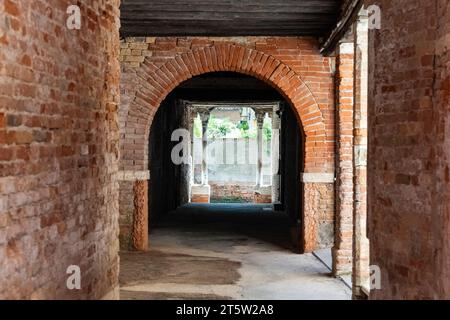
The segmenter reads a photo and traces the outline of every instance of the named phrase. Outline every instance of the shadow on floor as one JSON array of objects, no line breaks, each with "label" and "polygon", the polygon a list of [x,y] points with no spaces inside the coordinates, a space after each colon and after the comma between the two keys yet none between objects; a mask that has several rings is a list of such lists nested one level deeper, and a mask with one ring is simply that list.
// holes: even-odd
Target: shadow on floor
[{"label": "shadow on floor", "polygon": [[196,232],[198,237],[203,233],[205,237],[209,237],[212,231],[226,235],[233,233],[236,235],[242,235],[244,240],[247,237],[258,239],[263,242],[269,243],[284,249],[293,249],[290,237],[290,220],[286,214],[281,212],[274,212],[271,205],[263,204],[245,204],[229,203],[195,204],[190,203],[180,207],[164,216],[153,228],[176,228],[183,232]]}]

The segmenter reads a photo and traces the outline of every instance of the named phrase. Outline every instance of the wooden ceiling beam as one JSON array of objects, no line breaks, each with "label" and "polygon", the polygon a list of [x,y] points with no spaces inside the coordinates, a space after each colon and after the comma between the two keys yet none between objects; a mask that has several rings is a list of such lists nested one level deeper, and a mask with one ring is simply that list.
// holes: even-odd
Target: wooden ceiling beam
[{"label": "wooden ceiling beam", "polygon": [[188,35],[195,36],[271,35],[303,35],[324,36],[335,24],[338,18],[341,4],[340,0],[204,0],[168,0],[164,1],[156,0],[122,0],[121,11],[121,36],[152,36],[163,35],[184,36]]}]

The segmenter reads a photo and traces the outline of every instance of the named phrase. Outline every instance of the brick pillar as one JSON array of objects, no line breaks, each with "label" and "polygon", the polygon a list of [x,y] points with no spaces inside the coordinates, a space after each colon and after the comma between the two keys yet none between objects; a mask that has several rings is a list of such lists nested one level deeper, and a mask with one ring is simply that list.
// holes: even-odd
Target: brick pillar
[{"label": "brick pillar", "polygon": [[352,247],[353,221],[353,106],[353,84],[354,46],[352,42],[344,42],[339,44],[337,49],[336,64],[336,104],[337,145],[336,184],[336,211],[335,234],[335,244],[333,250],[333,274],[337,276],[351,273],[352,269]]},{"label": "brick pillar", "polygon": [[333,234],[334,200],[333,196],[334,182],[334,173],[301,173],[301,179],[303,186],[303,201],[304,205],[302,214],[301,233],[301,241],[302,239],[301,250],[303,253],[312,252],[317,249],[330,248],[333,242]]},{"label": "brick pillar", "polygon": [[364,287],[368,292],[369,286],[369,242],[366,231],[367,225],[367,109],[368,77],[368,20],[367,13],[363,9],[355,25],[355,45],[354,84],[354,183],[353,240],[353,270],[352,274],[353,294],[355,298],[365,297],[365,293],[360,289]]},{"label": "brick pillar", "polygon": [[314,183],[310,183],[304,182],[304,206],[302,218],[301,241],[302,239],[302,253],[308,253],[312,252],[317,249],[317,232],[318,234],[317,226],[318,228],[316,207],[317,201],[317,195]]},{"label": "brick pillar", "polygon": [[148,180],[137,180],[134,183],[133,191],[134,189],[134,208],[133,231],[132,235],[133,249],[140,251],[146,251],[148,248]]},{"label": "brick pillar", "polygon": [[148,250],[148,221],[149,217],[148,206],[148,191],[149,171],[119,171],[117,179],[120,186],[120,216],[119,220],[120,232],[119,236],[120,240],[120,245],[122,249],[133,249],[143,251]]}]

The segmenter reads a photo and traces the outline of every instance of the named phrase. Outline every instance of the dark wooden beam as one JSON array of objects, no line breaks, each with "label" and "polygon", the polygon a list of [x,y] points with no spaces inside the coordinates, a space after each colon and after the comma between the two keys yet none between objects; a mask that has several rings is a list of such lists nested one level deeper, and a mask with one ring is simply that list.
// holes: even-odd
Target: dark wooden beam
[{"label": "dark wooden beam", "polygon": [[321,49],[320,50],[323,55],[329,55],[333,53],[336,47],[336,46],[349,30],[354,22],[357,18],[359,13],[363,6],[364,1],[360,0],[348,0],[345,6],[341,16],[337,22],[335,26],[330,32],[321,45]]},{"label": "dark wooden beam", "polygon": [[188,1],[172,0],[163,1],[153,0],[122,0],[121,11],[121,36],[217,36],[250,35],[307,35],[324,36],[336,22],[339,15],[341,0],[208,0],[192,0]]}]

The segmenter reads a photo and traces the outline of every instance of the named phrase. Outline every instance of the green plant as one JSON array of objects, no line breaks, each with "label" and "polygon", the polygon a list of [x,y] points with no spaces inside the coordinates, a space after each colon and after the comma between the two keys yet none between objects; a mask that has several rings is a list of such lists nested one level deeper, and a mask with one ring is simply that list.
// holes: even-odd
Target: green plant
[{"label": "green plant", "polygon": [[194,119],[193,133],[195,138],[201,138],[202,134],[202,126],[201,121],[198,117]]},{"label": "green plant", "polygon": [[208,123],[208,138],[215,139],[217,139],[225,137],[229,133],[236,127],[228,118],[222,119],[218,119],[212,116],[211,116]]},{"label": "green plant", "polygon": [[237,128],[240,130],[240,137],[243,138],[256,138],[256,131],[253,127],[253,129],[251,129],[249,124],[247,120],[243,120],[238,124]]},{"label": "green plant", "polygon": [[239,124],[236,127],[241,130],[245,131],[249,130],[250,127],[247,120],[241,120]]},{"label": "green plant", "polygon": [[266,142],[267,141],[271,140],[272,136],[272,132],[271,123],[268,121],[264,121],[263,128],[263,138]]}]

